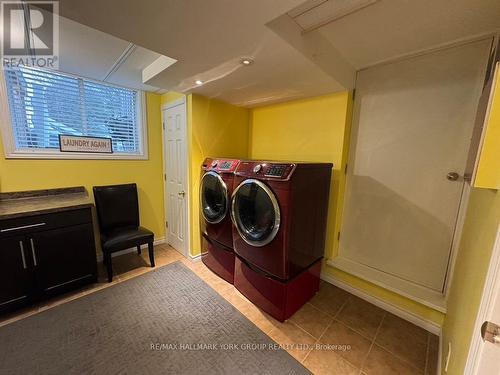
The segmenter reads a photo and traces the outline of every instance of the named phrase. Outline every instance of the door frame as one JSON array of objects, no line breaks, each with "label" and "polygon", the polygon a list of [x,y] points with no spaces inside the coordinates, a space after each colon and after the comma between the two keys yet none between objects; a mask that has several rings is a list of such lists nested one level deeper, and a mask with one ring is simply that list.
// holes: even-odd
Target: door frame
[{"label": "door frame", "polygon": [[449,294],[454,275],[455,265],[463,233],[470,197],[473,187],[470,180],[465,180],[463,183],[463,188],[456,220],[452,240],[450,254],[448,262],[448,267],[446,272],[443,290],[442,292],[446,306],[448,302]]},{"label": "door frame", "polygon": [[[473,189],[473,179],[464,175],[461,179],[462,188],[452,239],[450,246],[450,253],[442,291],[434,291],[416,286],[411,294],[401,288],[392,286],[393,277],[389,275],[380,281],[368,276],[366,271],[369,270],[369,275],[375,273],[381,275],[383,271],[374,271],[369,268],[346,262],[339,258],[340,242],[338,244],[337,251],[337,255],[327,259],[327,264],[332,267],[340,269],[370,282],[376,285],[441,312],[446,313],[449,294],[454,274],[454,270],[457,256],[464,227],[471,190]],[[360,71],[397,62],[443,51],[448,49],[461,47],[472,43],[476,43],[491,39],[492,43],[490,49],[490,54],[493,48],[496,34],[487,33],[476,37],[417,52],[380,62],[366,67],[356,72],[355,83],[357,82],[358,74]],[[350,156],[353,151],[351,145],[353,134],[352,129],[348,147],[347,165],[345,171],[346,178],[344,181],[344,189],[347,185],[347,168],[351,168]],[[351,122],[351,129],[356,121],[355,104],[356,98],[354,95],[352,100],[353,112]],[[415,283],[402,281],[398,277],[398,282],[411,287]],[[343,197],[341,213],[344,214],[345,197]],[[341,237],[343,226],[343,219],[341,223],[339,230]],[[476,150],[477,156],[481,150]]]},{"label": "door frame", "polygon": [[177,106],[183,106],[185,114],[184,119],[184,132],[186,144],[184,157],[186,161],[185,178],[186,183],[185,190],[186,194],[185,213],[186,221],[185,246],[181,253],[188,259],[190,252],[189,250],[191,245],[190,236],[191,231],[190,220],[190,196],[191,198],[190,189],[189,162],[190,146],[188,140],[188,136],[187,105],[186,97],[185,96],[174,101],[161,105],[162,138],[162,146],[163,166],[162,170],[163,174],[162,178],[163,182],[164,210],[164,220],[163,225],[165,229],[165,240],[166,244],[169,244],[169,238],[168,225],[167,184],[166,178],[167,174],[166,166],[167,152],[165,139],[166,133],[164,114],[164,111]]},{"label": "door frame", "polygon": [[[444,313],[446,313],[447,309],[449,295],[454,275],[455,266],[465,223],[470,197],[474,184],[476,168],[474,166],[473,176],[468,176],[467,164],[463,178],[463,188],[458,211],[455,223],[447,269],[442,293],[444,301]],[[422,52],[422,54],[437,52],[451,48],[460,47],[471,43],[475,43],[491,39],[490,54],[494,52],[497,37],[496,34],[490,33],[469,39],[431,50],[426,52]],[[475,153],[475,161],[479,158],[481,150],[480,146],[473,150]],[[472,140],[469,144],[470,149],[474,147]],[[473,128],[473,132],[478,128],[475,122]],[[484,75],[487,77],[487,67]]]},{"label": "door frame", "polygon": [[488,320],[491,313],[494,307],[494,299],[500,292],[500,225],[499,225],[487,273],[480,304],[473,331],[464,374],[469,375],[473,375],[477,374],[479,364],[480,364],[482,350],[484,343],[480,335],[481,327],[484,321]]}]

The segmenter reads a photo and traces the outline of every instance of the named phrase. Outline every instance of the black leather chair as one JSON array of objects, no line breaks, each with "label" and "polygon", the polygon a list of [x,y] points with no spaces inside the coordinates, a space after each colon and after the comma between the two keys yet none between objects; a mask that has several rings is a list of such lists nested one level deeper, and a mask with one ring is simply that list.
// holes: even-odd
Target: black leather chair
[{"label": "black leather chair", "polygon": [[112,268],[111,253],[133,247],[136,247],[139,254],[141,253],[141,245],[146,243],[148,244],[149,256],[151,267],[155,267],[153,246],[154,238],[154,234],[149,230],[140,226],[137,188],[136,184],[126,184],[122,185],[98,186],[93,188],[101,237],[101,245],[104,257],[103,259],[107,269],[108,281],[111,282],[113,274]]}]

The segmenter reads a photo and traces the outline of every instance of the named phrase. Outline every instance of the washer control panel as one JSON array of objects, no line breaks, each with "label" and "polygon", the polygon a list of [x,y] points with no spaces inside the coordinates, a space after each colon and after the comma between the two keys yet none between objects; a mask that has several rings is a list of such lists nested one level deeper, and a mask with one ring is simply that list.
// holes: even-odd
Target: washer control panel
[{"label": "washer control panel", "polygon": [[233,173],[236,169],[240,162],[239,160],[231,159],[218,159],[206,158],[202,165],[202,171],[213,171],[223,173]]},{"label": "washer control panel", "polygon": [[242,176],[249,177],[272,180],[285,180],[289,179],[296,165],[292,163],[280,162],[270,162],[248,161],[242,161],[236,170],[235,174]]},{"label": "washer control panel", "polygon": [[261,172],[262,168],[262,165],[261,164],[257,164],[253,169],[254,174],[255,173],[257,173]]},{"label": "washer control panel", "polygon": [[273,164],[269,166],[266,172],[265,176],[270,177],[282,177],[286,171],[287,169],[287,165],[283,164]]}]

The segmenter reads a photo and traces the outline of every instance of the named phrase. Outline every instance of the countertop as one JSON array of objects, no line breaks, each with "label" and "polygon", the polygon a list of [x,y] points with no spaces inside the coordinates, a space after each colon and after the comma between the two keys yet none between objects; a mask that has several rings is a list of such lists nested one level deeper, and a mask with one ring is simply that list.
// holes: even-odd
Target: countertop
[{"label": "countertop", "polygon": [[0,193],[0,220],[58,212],[81,208],[92,207],[93,203],[84,187],[66,188],[42,190],[18,192]]}]

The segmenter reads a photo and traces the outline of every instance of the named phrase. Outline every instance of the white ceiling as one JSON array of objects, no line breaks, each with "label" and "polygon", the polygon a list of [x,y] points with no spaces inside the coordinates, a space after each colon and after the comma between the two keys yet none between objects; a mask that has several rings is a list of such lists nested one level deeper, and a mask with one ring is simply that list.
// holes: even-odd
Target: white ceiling
[{"label": "white ceiling", "polygon": [[160,54],[132,44],[129,42],[60,16],[59,26],[60,30],[59,51],[59,69],[64,72],[127,87],[149,91],[158,91],[160,88],[142,83],[142,70],[158,58]]},{"label": "white ceiling", "polygon": [[[138,46],[112,35],[87,26],[64,17],[59,17],[58,24],[59,31],[57,60],[60,71],[96,80],[136,89],[158,92],[165,92],[166,90],[143,83],[142,73],[153,67],[158,60],[169,58],[158,53]],[[29,19],[22,17],[17,20],[14,35],[24,39],[24,30],[32,26]],[[44,17],[48,17],[46,9],[37,8]],[[37,7],[32,2],[29,7]]]},{"label": "white ceiling", "polygon": [[[352,11],[349,7],[352,0],[274,0],[235,1],[231,0],[150,0],[146,2],[134,0],[106,0],[82,1],[60,0],[60,14],[97,30],[78,33],[82,40],[77,43],[68,42],[61,56],[61,67],[76,72],[86,71],[95,75],[101,66],[111,68],[131,43],[138,46],[109,79],[125,85],[138,81],[139,72],[161,55],[170,56],[178,61],[147,81],[143,89],[153,91],[160,89],[199,93],[235,104],[249,107],[351,88],[355,71],[382,61],[490,32],[499,30],[500,24],[500,0],[461,0],[447,1],[425,0],[355,0],[361,9]],[[254,57],[255,63],[245,68],[239,63],[243,56]],[[199,79],[206,83],[198,87],[194,82]]]},{"label": "white ceiling", "polygon": [[141,89],[147,91],[152,91],[156,92],[161,91],[159,88],[142,83],[142,70],[154,62],[158,58],[162,56],[157,53],[138,46],[134,46],[132,52],[127,57],[119,66],[117,70],[110,74],[106,81],[112,83],[119,85]]},{"label": "white ceiling", "polygon": [[318,29],[321,34],[357,69],[408,54],[478,35],[500,30],[500,0],[455,0],[451,1],[437,0],[380,0],[374,4],[333,22]]},{"label": "white ceiling", "polygon": [[[257,49],[251,54],[255,61],[252,65],[246,66],[242,65],[239,56],[205,72],[200,73],[186,79],[171,89],[175,91],[184,91],[188,88],[192,92],[226,101],[236,105],[250,107],[262,104],[329,93],[344,89],[335,79],[326,74],[292,47],[270,32],[267,37]],[[150,81],[151,84],[163,86],[162,75],[158,75],[157,80]],[[206,83],[201,86],[197,87],[193,80],[199,79]],[[164,74],[169,73],[167,68]]]},{"label": "white ceiling", "polygon": [[[148,81],[150,85],[176,91],[193,92],[220,99],[238,105],[251,106],[337,91],[343,88],[338,82],[278,36],[265,24],[300,4],[304,0],[262,0],[242,1],[220,0],[192,0],[188,1],[166,0],[151,0],[146,3],[133,0],[115,0],[74,2],[63,0],[60,4],[60,12],[64,16],[173,58],[179,61]],[[248,67],[241,66],[239,62],[244,55],[254,57],[255,63]],[[207,83],[198,87],[194,82],[199,79]],[[108,18],[111,8],[113,16]]]},{"label": "white ceiling", "polygon": [[304,31],[311,31],[328,23],[355,12],[363,8],[373,4],[380,0],[309,0],[287,13]]}]

